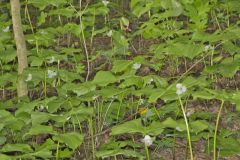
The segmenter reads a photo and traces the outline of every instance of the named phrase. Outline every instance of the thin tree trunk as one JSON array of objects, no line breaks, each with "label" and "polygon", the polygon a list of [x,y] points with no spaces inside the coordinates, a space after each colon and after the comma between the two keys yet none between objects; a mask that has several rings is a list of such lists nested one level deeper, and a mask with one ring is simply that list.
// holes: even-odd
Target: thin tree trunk
[{"label": "thin tree trunk", "polygon": [[19,0],[10,0],[11,6],[11,10],[13,26],[14,36],[16,44],[17,51],[18,65],[18,87],[17,86],[18,93],[18,97],[26,96],[27,94],[27,85],[24,80],[22,74],[24,70],[27,66],[27,57],[26,53],[27,53],[25,40],[22,27],[20,9],[20,4]]}]

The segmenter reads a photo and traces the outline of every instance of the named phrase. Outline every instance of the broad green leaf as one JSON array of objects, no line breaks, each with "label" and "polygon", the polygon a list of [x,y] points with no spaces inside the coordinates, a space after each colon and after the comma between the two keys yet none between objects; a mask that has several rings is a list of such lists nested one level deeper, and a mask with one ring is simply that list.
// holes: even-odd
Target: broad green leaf
[{"label": "broad green leaf", "polygon": [[202,91],[197,91],[192,93],[193,98],[196,99],[198,98],[203,99],[207,99],[208,100],[213,99],[216,97],[212,94],[211,94],[208,92],[204,90]]},{"label": "broad green leaf", "polygon": [[49,114],[44,112],[32,112],[31,115],[32,124],[33,126],[39,124],[43,123],[44,122],[48,122],[50,119],[51,118]]},{"label": "broad green leaf", "polygon": [[164,127],[160,122],[154,121],[150,124],[151,125],[146,128],[146,133],[144,134],[155,136],[159,135],[164,131]]},{"label": "broad green leaf", "polygon": [[56,132],[54,131],[52,126],[41,125],[39,124],[35,124],[24,136],[32,135],[47,134],[56,134]]},{"label": "broad green leaf", "polygon": [[85,82],[80,84],[70,83],[66,83],[65,86],[64,84],[62,88],[66,90],[71,91],[75,93],[79,96],[81,96],[88,93],[92,91],[95,91],[96,87],[96,85],[90,82]]},{"label": "broad green leaf", "polygon": [[99,158],[103,158],[103,159],[108,157],[120,155],[123,155],[127,157],[134,157],[139,159],[142,160],[144,159],[144,156],[138,152],[132,151],[133,150],[119,149],[114,149],[110,150],[103,150],[97,151],[96,156]]},{"label": "broad green leaf", "polygon": [[143,81],[141,77],[136,76],[132,76],[127,78],[123,81],[125,82],[122,82],[119,86],[120,88],[124,88],[132,86],[137,86],[135,87],[141,88],[143,84]]},{"label": "broad green leaf", "polygon": [[169,117],[170,118],[168,118],[162,122],[161,121],[162,126],[166,128],[170,128],[175,129],[179,131],[183,131],[186,130],[186,127],[184,122],[182,121],[176,121]]},{"label": "broad green leaf", "polygon": [[218,139],[219,143],[218,141],[218,146],[217,146],[220,150],[220,157],[229,157],[235,155],[240,154],[240,143],[237,139],[236,141],[236,138],[220,138]]},{"label": "broad green leaf", "polygon": [[203,131],[208,128],[208,127],[207,123],[203,121],[198,120],[196,121],[190,122],[191,133],[192,132],[197,134],[202,131]]},{"label": "broad green leaf", "polygon": [[153,4],[152,2],[148,2],[143,0],[131,0],[131,8],[133,15],[137,16],[138,18],[142,15],[147,12],[151,9],[151,5]]},{"label": "broad green leaf", "polygon": [[1,150],[3,152],[11,152],[16,151],[26,153],[31,152],[34,150],[27,144],[7,144],[3,146]]},{"label": "broad green leaf", "polygon": [[100,71],[98,72],[97,72],[96,76],[95,76],[93,81],[92,82],[97,85],[100,86],[106,86],[111,83],[113,83],[117,81],[117,79],[111,72],[107,71]]},{"label": "broad green leaf", "polygon": [[65,102],[65,100],[61,98],[57,98],[59,99],[55,99],[49,102],[48,101],[47,107],[48,105],[48,109],[47,109],[50,113],[54,113],[55,112],[59,109],[60,109],[61,105]]},{"label": "broad green leaf", "polygon": [[41,24],[45,23],[46,17],[47,17],[47,13],[46,13],[42,11],[39,17],[38,18],[38,26],[43,25]]},{"label": "broad green leaf", "polygon": [[66,144],[72,149],[74,150],[79,146],[82,144],[83,140],[83,135],[79,134],[81,133],[72,132],[72,133],[59,134],[54,136],[53,139]]},{"label": "broad green leaf", "polygon": [[0,136],[0,145],[3,145],[6,141],[7,140],[6,137],[2,136]]},{"label": "broad green leaf", "polygon": [[0,153],[0,159],[5,160],[15,160],[15,158],[5,155]]},{"label": "broad green leaf", "polygon": [[12,48],[10,48],[4,51],[5,52],[0,52],[0,60],[4,63],[8,63],[12,61],[16,58],[16,50]]},{"label": "broad green leaf", "polygon": [[117,73],[125,71],[133,62],[128,60],[115,60],[113,63],[113,65],[112,72]]},{"label": "broad green leaf", "polygon": [[113,127],[111,131],[111,135],[116,135],[130,133],[128,134],[135,133],[140,133],[145,134],[146,131],[145,130],[144,126],[142,126],[141,121],[140,119],[134,119],[136,120],[132,120],[128,122],[126,122],[124,123]]},{"label": "broad green leaf", "polygon": [[60,15],[64,16],[68,18],[73,17],[74,17],[78,14],[75,14],[75,10],[72,8],[58,8],[60,9],[52,10],[49,12],[49,15],[55,15],[59,16]]},{"label": "broad green leaf", "polygon": [[200,54],[204,51],[204,47],[203,46],[199,44],[195,44],[187,43],[177,42],[179,43],[174,43],[169,46],[168,47],[166,50],[170,55],[174,55],[182,57],[187,57],[191,59],[192,59]]}]

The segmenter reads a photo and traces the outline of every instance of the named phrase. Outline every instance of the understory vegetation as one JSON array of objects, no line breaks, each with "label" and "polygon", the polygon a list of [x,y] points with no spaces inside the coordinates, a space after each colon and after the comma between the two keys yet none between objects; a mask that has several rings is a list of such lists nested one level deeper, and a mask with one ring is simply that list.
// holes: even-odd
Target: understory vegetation
[{"label": "understory vegetation", "polygon": [[[81,159],[92,160],[96,159],[123,160],[131,159],[164,160],[240,160],[240,27],[240,0],[81,0],[20,0],[21,6],[21,19],[24,36],[26,43],[27,67],[19,75],[18,68],[21,61],[16,54],[17,47],[14,35],[10,1],[6,0],[0,0],[0,7],[0,156],[0,160],[49,159]],[[26,96],[19,96],[19,82],[22,78],[27,86]]]}]

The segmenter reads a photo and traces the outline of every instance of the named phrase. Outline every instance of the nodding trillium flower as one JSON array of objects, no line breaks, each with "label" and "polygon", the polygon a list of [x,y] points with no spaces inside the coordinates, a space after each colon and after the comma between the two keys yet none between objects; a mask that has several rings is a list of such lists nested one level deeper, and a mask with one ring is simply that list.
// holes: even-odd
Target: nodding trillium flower
[{"label": "nodding trillium flower", "polygon": [[113,33],[111,29],[106,35],[109,37],[112,37],[112,33]]},{"label": "nodding trillium flower", "polygon": [[5,32],[9,32],[9,28],[11,27],[8,26],[1,31]]},{"label": "nodding trillium flower", "polygon": [[140,105],[144,104],[144,99],[139,99],[139,105]]},{"label": "nodding trillium flower", "polygon": [[55,62],[55,57],[53,55],[50,60],[49,59],[48,63],[52,63]]},{"label": "nodding trillium flower", "polygon": [[94,100],[95,100],[99,97],[95,95],[91,98]]},{"label": "nodding trillium flower", "polygon": [[204,51],[214,50],[214,47],[210,45],[206,45],[204,48]]},{"label": "nodding trillium flower", "polygon": [[27,79],[25,81],[27,82],[32,80],[32,74],[29,73]]},{"label": "nodding trillium flower", "polygon": [[155,81],[154,80],[152,77],[148,82],[147,84],[150,84]]},{"label": "nodding trillium flower", "polygon": [[44,106],[42,103],[39,108],[40,111],[43,111],[45,107],[47,109],[48,109],[48,105]]},{"label": "nodding trillium flower", "polygon": [[69,115],[66,119],[67,121],[71,119],[71,117]]},{"label": "nodding trillium flower", "polygon": [[186,92],[187,90],[186,86],[184,86],[180,83],[177,83],[176,86],[177,89],[176,93],[177,95],[181,95],[181,94]]},{"label": "nodding trillium flower", "polygon": [[145,145],[149,146],[152,145],[153,141],[153,140],[149,135],[145,135],[144,139],[142,141]]},{"label": "nodding trillium flower", "polygon": [[137,70],[138,69],[142,66],[140,65],[142,64],[137,63],[133,64],[133,69]]},{"label": "nodding trillium flower", "polygon": [[55,71],[49,70],[48,71],[48,78],[54,78],[57,74]]},{"label": "nodding trillium flower", "polygon": [[102,1],[102,4],[103,2],[104,6],[107,6],[109,3],[109,1],[103,0]]},{"label": "nodding trillium flower", "polygon": [[44,35],[48,34],[44,31],[39,32],[43,35]]}]

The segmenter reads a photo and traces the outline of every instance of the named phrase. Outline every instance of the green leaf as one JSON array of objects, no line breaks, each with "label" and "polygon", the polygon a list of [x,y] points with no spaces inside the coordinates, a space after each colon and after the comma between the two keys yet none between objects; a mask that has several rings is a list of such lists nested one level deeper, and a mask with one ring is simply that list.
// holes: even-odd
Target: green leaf
[{"label": "green leaf", "polygon": [[7,144],[3,146],[1,150],[3,152],[11,152],[16,151],[25,153],[30,152],[34,151],[33,150],[28,144]]},{"label": "green leaf", "polygon": [[207,122],[203,121],[197,120],[198,121],[190,122],[190,126],[191,132],[198,134],[199,132],[203,131],[208,128],[208,126]]},{"label": "green leaf", "polygon": [[42,124],[40,123],[46,122],[51,119],[50,118],[50,117],[48,113],[42,112],[33,112],[32,114],[31,112],[31,116],[32,124],[33,126],[37,124]]},{"label": "green leaf", "polygon": [[80,134],[75,132],[71,132],[73,133],[68,133],[56,135],[53,138],[53,139],[66,144],[72,149],[74,150],[79,146],[82,144],[83,140],[83,135]]},{"label": "green leaf", "polygon": [[236,141],[236,138],[220,138],[219,141],[218,146],[217,146],[220,150],[220,156],[223,157],[228,157],[233,156],[239,154],[240,154],[240,143],[237,139]]},{"label": "green leaf", "polygon": [[125,88],[131,86],[138,86],[136,87],[141,88],[143,84],[143,81],[141,77],[136,76],[132,76],[127,78],[126,79],[125,77],[124,82],[121,83],[119,87],[121,88]]},{"label": "green leaf", "polygon": [[41,24],[45,23],[46,17],[47,17],[47,13],[46,13],[42,11],[39,17],[38,18],[38,26],[43,25]]},{"label": "green leaf", "polygon": [[64,16],[68,18],[76,16],[78,14],[75,14],[75,10],[74,9],[69,7],[70,8],[60,8],[55,10],[51,10],[49,13],[49,15],[55,15],[59,16],[60,15]]},{"label": "green leaf", "polygon": [[93,81],[92,82],[97,85],[102,86],[106,86],[111,83],[113,83],[117,81],[116,77],[110,72],[108,71],[100,71],[98,72],[97,72],[96,76],[95,76]]},{"label": "green leaf", "polygon": [[66,90],[71,91],[75,93],[79,96],[85,95],[86,94],[92,91],[95,91],[96,87],[96,85],[90,82],[85,82],[80,84],[70,83],[66,83],[65,86],[64,84],[62,88]]},{"label": "green leaf", "polygon": [[165,50],[169,53],[167,54],[181,56],[190,58],[191,59],[192,59],[197,56],[204,51],[204,49],[203,45],[197,44],[186,43],[178,42],[179,43],[174,43],[168,46],[169,47]]},{"label": "green leaf", "polygon": [[47,134],[55,134],[57,133],[53,130],[52,126],[49,126],[37,124],[33,126],[32,127],[24,136],[32,135]]},{"label": "green leaf", "polygon": [[138,18],[142,15],[147,12],[151,9],[151,4],[152,6],[153,2],[148,2],[144,0],[131,0],[131,4],[130,4],[131,6],[132,14],[138,17]]},{"label": "green leaf", "polygon": [[112,72],[117,73],[125,71],[133,62],[128,60],[115,60],[113,63],[113,65]]},{"label": "green leaf", "polygon": [[119,149],[114,149],[110,150],[103,150],[97,151],[96,156],[96,157],[105,159],[105,158],[113,156],[122,155],[126,156],[127,157],[133,157],[137,158],[141,160],[141,159],[143,160],[144,158],[144,156],[138,152],[132,151],[133,150]]},{"label": "green leaf", "polygon": [[14,160],[16,159],[11,157],[0,153],[0,159],[5,160]]},{"label": "green leaf", "polygon": [[134,119],[136,120],[132,120],[128,122],[126,122],[124,123],[113,127],[111,131],[111,135],[116,135],[130,133],[128,134],[135,133],[140,133],[145,134],[146,131],[145,130],[144,126],[142,126],[141,121],[140,119]]},{"label": "green leaf", "polygon": [[179,131],[183,131],[186,130],[186,127],[184,122],[182,121],[176,121],[174,120],[170,117],[168,118],[162,122],[161,121],[162,126],[166,128],[170,128],[175,129]]},{"label": "green leaf", "polygon": [[48,102],[47,107],[48,105],[48,110],[50,113],[54,113],[55,112],[59,109],[60,109],[61,105],[65,102],[65,100],[61,98],[57,98],[59,99],[50,100],[52,101]]},{"label": "green leaf", "polygon": [[6,137],[2,136],[0,136],[0,145],[3,145],[6,141],[7,140]]}]

